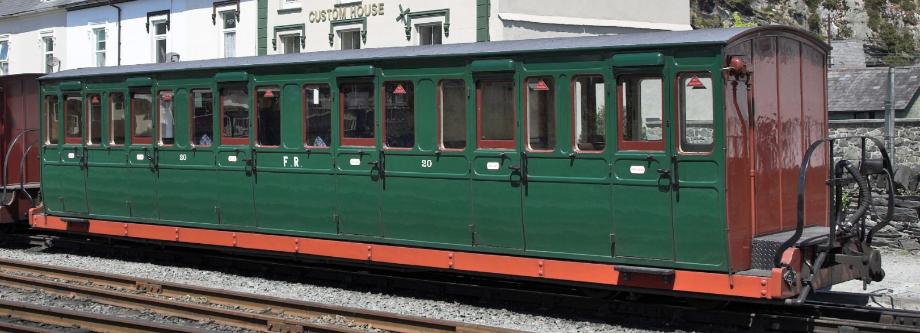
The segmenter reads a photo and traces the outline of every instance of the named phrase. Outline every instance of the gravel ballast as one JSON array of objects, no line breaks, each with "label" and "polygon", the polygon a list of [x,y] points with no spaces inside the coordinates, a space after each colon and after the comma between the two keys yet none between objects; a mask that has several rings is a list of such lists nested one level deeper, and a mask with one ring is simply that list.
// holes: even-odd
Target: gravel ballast
[{"label": "gravel ballast", "polygon": [[475,324],[538,332],[658,332],[630,328],[601,323],[581,321],[528,314],[502,309],[479,307],[466,304],[389,295],[265,279],[191,268],[167,266],[69,254],[36,252],[14,249],[0,249],[0,257],[9,259],[103,272],[156,280],[272,296],[314,302],[374,310],[446,320],[458,321]]}]

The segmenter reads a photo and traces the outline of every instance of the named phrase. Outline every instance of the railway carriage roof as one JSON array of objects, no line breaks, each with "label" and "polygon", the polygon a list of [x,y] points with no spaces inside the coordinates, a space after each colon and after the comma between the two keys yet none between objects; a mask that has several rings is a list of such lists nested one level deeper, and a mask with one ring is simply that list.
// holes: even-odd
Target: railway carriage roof
[{"label": "railway carriage roof", "polygon": [[49,80],[97,76],[150,74],[161,72],[230,69],[239,69],[262,66],[297,65],[297,64],[351,62],[382,60],[401,58],[425,58],[459,56],[481,56],[485,57],[519,53],[545,51],[569,51],[593,49],[626,49],[680,45],[725,44],[746,31],[764,29],[763,28],[745,28],[707,29],[684,31],[653,32],[581,37],[551,38],[422,46],[375,48],[327,51],[261,56],[256,56],[201,60],[159,64],[145,64],[121,66],[85,68],[62,71],[44,76],[40,79]]}]

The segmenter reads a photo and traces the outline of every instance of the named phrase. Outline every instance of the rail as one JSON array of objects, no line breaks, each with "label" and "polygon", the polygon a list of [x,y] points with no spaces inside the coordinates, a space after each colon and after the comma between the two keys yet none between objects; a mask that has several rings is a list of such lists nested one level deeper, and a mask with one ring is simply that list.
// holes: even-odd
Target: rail
[{"label": "rail", "polygon": [[[369,310],[293,300],[143,279],[103,273],[9,260],[0,260],[0,285],[24,289],[38,289],[63,295],[78,295],[107,304],[132,308],[141,308],[195,320],[210,320],[232,326],[259,331],[320,332],[356,332],[351,328],[315,323],[309,320],[326,316],[341,318],[349,322],[364,324],[369,327],[390,332],[493,332],[510,333],[519,331],[456,322],[401,315]],[[206,304],[182,302],[176,299],[189,299],[206,300]]]},{"label": "rail", "polygon": [[95,332],[114,333],[142,333],[149,332],[172,333],[190,333],[209,332],[200,329],[169,324],[161,324],[143,320],[136,320],[107,315],[102,315],[95,313],[86,313],[60,308],[34,305],[29,303],[0,300],[0,315],[21,321],[30,322],[35,324],[0,322],[0,331],[7,332],[28,332],[43,333],[52,331],[40,326],[45,325],[52,325],[66,328],[77,327],[81,329]]}]

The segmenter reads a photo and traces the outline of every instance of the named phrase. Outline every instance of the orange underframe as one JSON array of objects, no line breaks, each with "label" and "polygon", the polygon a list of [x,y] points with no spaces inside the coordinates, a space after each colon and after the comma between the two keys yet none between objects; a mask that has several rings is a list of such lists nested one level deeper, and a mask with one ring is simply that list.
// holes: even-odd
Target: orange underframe
[{"label": "orange underframe", "polygon": [[453,251],[299,237],[132,223],[97,220],[90,219],[87,223],[69,223],[56,216],[47,216],[34,208],[30,213],[30,223],[33,228],[123,237],[270,251],[415,266],[522,277],[639,288],[643,288],[761,299],[780,299],[794,296],[794,291],[785,288],[781,278],[782,270],[774,269],[770,277],[732,275],[720,273],[677,270],[672,279],[667,280],[659,276],[632,273],[628,278],[616,270],[613,264],[605,264]]}]

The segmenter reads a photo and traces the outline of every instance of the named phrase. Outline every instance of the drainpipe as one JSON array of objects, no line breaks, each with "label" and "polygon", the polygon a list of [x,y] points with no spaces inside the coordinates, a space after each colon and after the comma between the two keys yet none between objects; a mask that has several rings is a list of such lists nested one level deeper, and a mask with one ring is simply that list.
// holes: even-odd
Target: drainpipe
[{"label": "drainpipe", "polygon": [[116,24],[117,30],[117,50],[116,48],[117,56],[117,66],[120,66],[122,58],[121,59],[122,37],[122,31],[121,27],[122,17],[122,8],[118,6],[113,4],[111,0],[110,0],[108,4],[109,6],[114,7],[117,11],[117,20]]}]

